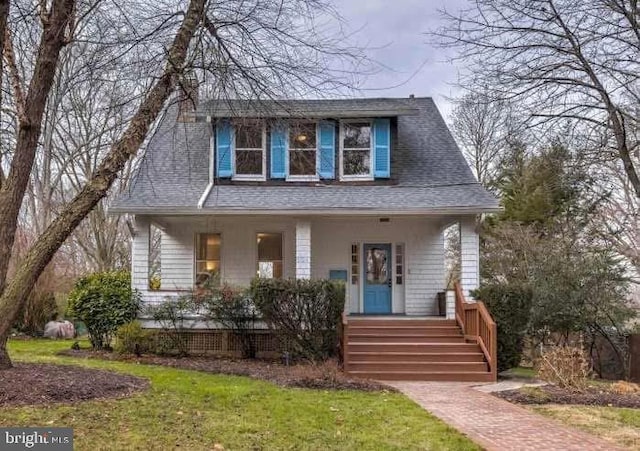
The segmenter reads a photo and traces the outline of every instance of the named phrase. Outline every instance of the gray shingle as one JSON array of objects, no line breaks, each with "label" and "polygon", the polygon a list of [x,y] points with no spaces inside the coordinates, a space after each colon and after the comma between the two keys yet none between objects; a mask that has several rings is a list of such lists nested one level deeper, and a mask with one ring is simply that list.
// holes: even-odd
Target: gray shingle
[{"label": "gray shingle", "polygon": [[[335,117],[330,112],[342,109],[369,111],[373,109],[413,110],[413,114],[400,114],[393,123],[397,130],[391,158],[393,184],[365,185],[326,184],[274,186],[266,182],[258,186],[235,184],[218,184],[212,189],[202,210],[197,209],[198,202],[208,183],[209,153],[212,130],[211,124],[204,122],[177,122],[175,108],[169,110],[149,143],[148,150],[128,190],[116,200],[111,207],[113,212],[194,211],[200,212],[225,210],[335,210],[420,211],[455,209],[485,211],[498,209],[497,199],[483,188],[475,179],[431,98],[399,99],[367,99],[325,100],[289,102],[298,105],[298,111],[327,111],[322,117]],[[199,111],[211,112],[213,102],[205,102],[200,106]]]}]

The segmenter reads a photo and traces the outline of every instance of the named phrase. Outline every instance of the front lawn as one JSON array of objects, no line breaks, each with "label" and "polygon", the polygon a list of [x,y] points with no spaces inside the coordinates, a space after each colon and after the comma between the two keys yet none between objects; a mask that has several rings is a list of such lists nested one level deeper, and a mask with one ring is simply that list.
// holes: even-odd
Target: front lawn
[{"label": "front lawn", "polygon": [[151,389],[126,399],[103,401],[91,401],[68,405],[4,408],[0,410],[0,426],[65,426],[74,428],[76,449],[166,449],[178,447],[193,450],[221,448],[230,449],[441,449],[463,450],[480,449],[465,437],[424,411],[401,394],[381,392],[336,391],[283,388],[271,384],[242,377],[216,375],[156,366],[63,357],[55,355],[57,351],[68,348],[71,342],[43,340],[10,341],[11,356],[16,360],[71,364],[117,371],[150,379]]},{"label": "front lawn", "polygon": [[623,447],[631,449],[640,449],[640,409],[621,408],[611,407],[545,405],[531,408],[536,412],[552,418],[569,426],[580,428],[587,432],[611,441]]}]

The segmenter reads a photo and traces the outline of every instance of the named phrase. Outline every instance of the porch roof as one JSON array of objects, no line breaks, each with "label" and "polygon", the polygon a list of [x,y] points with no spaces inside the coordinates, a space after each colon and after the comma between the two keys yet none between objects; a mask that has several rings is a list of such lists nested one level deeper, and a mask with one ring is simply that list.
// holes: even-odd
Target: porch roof
[{"label": "porch roof", "polygon": [[362,212],[375,214],[380,213],[445,213],[464,212],[475,213],[499,210],[494,198],[478,183],[472,184],[450,185],[428,187],[384,186],[355,186],[333,185],[301,186],[267,186],[215,185],[209,194],[202,208],[198,208],[198,202],[202,193],[199,189],[166,191],[162,197],[150,199],[148,204],[144,199],[129,199],[110,208],[114,212],[126,212],[143,213],[147,212],[180,213],[198,213],[209,214],[219,212],[301,212],[316,211],[320,213],[326,212],[343,213]]}]

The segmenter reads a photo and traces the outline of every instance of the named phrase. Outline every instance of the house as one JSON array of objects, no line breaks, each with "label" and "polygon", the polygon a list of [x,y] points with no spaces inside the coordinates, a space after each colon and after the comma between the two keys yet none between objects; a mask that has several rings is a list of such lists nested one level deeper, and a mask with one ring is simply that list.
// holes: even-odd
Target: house
[{"label": "house", "polygon": [[[215,273],[232,284],[248,285],[253,277],[338,278],[346,281],[349,340],[349,357],[362,361],[347,368],[353,373],[383,378],[414,378],[487,380],[495,371],[479,345],[463,326],[464,306],[456,313],[453,300],[449,300],[447,319],[439,316],[438,293],[445,291],[444,230],[455,223],[461,227],[461,298],[478,286],[479,258],[476,215],[498,210],[498,201],[477,182],[451,135],[432,98],[406,98],[259,101],[222,101],[182,102],[168,110],[150,140],[144,158],[128,189],[111,207],[112,212],[136,215],[132,252],[132,282],[147,303],[155,303],[193,288]],[[150,225],[161,229],[161,289],[149,290],[149,260]],[[384,363],[386,348],[391,365],[371,364],[370,358]]]}]

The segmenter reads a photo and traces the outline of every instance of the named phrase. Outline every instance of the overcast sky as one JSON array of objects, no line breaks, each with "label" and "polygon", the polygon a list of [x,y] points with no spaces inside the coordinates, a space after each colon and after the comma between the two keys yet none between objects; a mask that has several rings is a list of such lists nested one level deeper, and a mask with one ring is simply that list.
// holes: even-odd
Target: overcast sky
[{"label": "overcast sky", "polygon": [[347,22],[350,30],[359,30],[357,40],[371,48],[369,55],[372,59],[388,66],[391,69],[381,69],[379,73],[371,76],[365,81],[363,95],[370,97],[386,96],[403,97],[411,95],[433,97],[443,114],[448,115],[450,107],[446,97],[456,95],[456,89],[451,84],[457,80],[457,68],[446,62],[446,54],[429,44],[425,32],[436,28],[441,19],[438,10],[445,7],[452,12],[465,6],[467,0],[337,0],[335,4],[337,9]]}]

